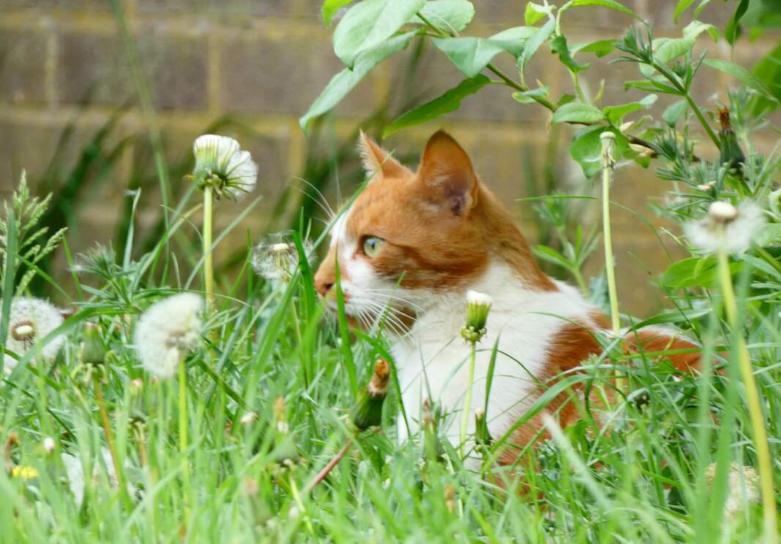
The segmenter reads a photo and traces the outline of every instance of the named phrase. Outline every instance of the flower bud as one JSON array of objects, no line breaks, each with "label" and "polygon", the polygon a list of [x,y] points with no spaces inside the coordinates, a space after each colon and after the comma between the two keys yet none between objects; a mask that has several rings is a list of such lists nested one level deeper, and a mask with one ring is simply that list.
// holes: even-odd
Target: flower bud
[{"label": "flower bud", "polygon": [[280,396],[274,401],[273,407],[274,421],[274,443],[271,457],[277,463],[285,467],[290,467],[299,461],[300,457],[298,453],[297,448],[289,429],[285,414],[285,404],[284,397]]},{"label": "flower bud", "polygon": [[383,359],[379,359],[376,363],[370,383],[365,390],[361,392],[356,408],[353,414],[353,420],[357,428],[362,431],[372,427],[380,426],[382,419],[382,408],[386,397],[390,373],[390,368],[388,362]]},{"label": "flower bud", "polygon": [[719,120],[721,127],[719,135],[720,163],[728,168],[736,168],[742,165],[745,161],[745,156],[741,149],[731,125],[729,110],[726,107],[718,110]]},{"label": "flower bud", "polygon": [[99,366],[104,364],[106,356],[106,350],[100,334],[100,328],[96,325],[92,323],[85,324],[83,339],[80,349],[80,358],[82,363],[90,365]]},{"label": "flower bud", "polygon": [[475,344],[486,334],[486,330],[487,318],[492,305],[492,300],[490,296],[474,291],[467,291],[467,321],[466,325],[461,332],[462,337],[468,342]]},{"label": "flower bud", "polygon": [[475,412],[475,441],[482,449],[490,447],[492,440],[487,424],[485,412],[481,409],[477,409]]}]

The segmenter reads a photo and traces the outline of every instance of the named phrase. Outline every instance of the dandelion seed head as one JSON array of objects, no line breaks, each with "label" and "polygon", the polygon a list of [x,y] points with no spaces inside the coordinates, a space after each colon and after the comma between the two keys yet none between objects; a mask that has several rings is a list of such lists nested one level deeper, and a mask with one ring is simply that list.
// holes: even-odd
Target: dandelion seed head
[{"label": "dandelion seed head", "polygon": [[258,168],[248,151],[241,150],[239,144],[235,139],[223,136],[213,135],[202,135],[196,139],[193,145],[193,150],[196,160],[194,176],[203,176],[208,184],[213,186],[218,197],[225,196],[235,199],[253,190],[257,182]]},{"label": "dandelion seed head", "polygon": [[[256,274],[273,283],[289,281],[298,269],[300,259],[298,249],[286,233],[276,233],[269,236],[253,249],[252,264]],[[314,253],[313,245],[308,241],[303,241],[304,252],[309,260]]]},{"label": "dandelion seed head", "polygon": [[154,376],[161,378],[170,378],[176,373],[178,366],[189,352],[197,348],[200,344],[201,339],[203,300],[200,296],[190,293],[182,293],[169,297],[154,304],[141,316],[135,331],[135,345],[144,368]]},{"label": "dandelion seed head", "polygon": [[711,204],[707,216],[700,220],[688,223],[684,226],[685,233],[693,246],[707,253],[714,253],[721,249],[730,254],[740,253],[748,249],[758,230],[764,225],[765,221],[761,208],[751,201],[747,201],[736,208],[730,203],[718,201]]},{"label": "dandelion seed head", "polygon": [[[758,502],[760,498],[759,484],[760,480],[758,474],[754,468],[750,466],[742,466],[736,462],[732,462],[729,467],[728,480],[727,487],[728,491],[728,495],[724,505],[724,512],[728,519],[732,519],[749,504]],[[716,467],[716,463],[713,463],[706,468],[705,479],[709,485],[713,485],[715,479]]]},{"label": "dandelion seed head", "polygon": [[46,452],[49,453],[53,452],[56,446],[56,444],[55,440],[51,437],[46,437],[43,441],[43,447]]},{"label": "dandelion seed head", "polygon": [[[19,297],[12,300],[9,316],[9,322],[7,348],[20,356],[30,351],[37,342],[62,325],[64,320],[60,309],[45,300],[29,297]],[[41,354],[46,359],[51,359],[56,356],[65,339],[65,335],[59,335],[41,348]],[[4,358],[6,371],[12,370],[17,364],[17,360],[7,354]]]}]

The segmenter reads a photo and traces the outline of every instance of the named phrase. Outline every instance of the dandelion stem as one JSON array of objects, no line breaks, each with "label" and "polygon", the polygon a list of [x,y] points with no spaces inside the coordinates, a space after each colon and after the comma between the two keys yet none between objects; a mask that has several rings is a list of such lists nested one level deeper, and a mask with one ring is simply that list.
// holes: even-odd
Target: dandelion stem
[{"label": "dandelion stem", "polygon": [[203,189],[204,199],[203,248],[204,254],[204,280],[207,303],[209,307],[213,307],[214,297],[214,280],[213,269],[212,246],[213,216],[213,196],[212,187],[207,184]]},{"label": "dandelion stem", "polygon": [[180,361],[179,368],[179,441],[180,453],[182,457],[182,473],[184,490],[183,495],[185,501],[184,505],[185,511],[185,526],[187,526],[189,517],[187,495],[189,492],[189,468],[187,459],[188,437],[187,391],[186,376],[186,366]]},{"label": "dandelion stem", "polygon": [[95,395],[98,406],[101,422],[105,435],[110,454],[114,465],[120,492],[127,507],[131,507],[127,495],[127,488],[125,484],[123,466],[120,464],[113,435],[111,428],[103,394],[100,380],[97,376],[93,381]]},{"label": "dandelion stem", "polygon": [[341,460],[349,450],[352,444],[352,439],[348,439],[345,444],[331,460],[313,479],[304,489],[305,494],[307,494],[322,481],[324,480],[333,469]]},{"label": "dandelion stem", "polygon": [[603,149],[602,182],[603,187],[602,196],[603,222],[603,233],[606,273],[610,306],[612,331],[615,336],[620,335],[620,321],[615,274],[615,265],[612,244],[610,210],[609,201],[610,187],[613,170],[612,145],[609,138],[602,138]]},{"label": "dandelion stem", "polygon": [[776,502],[773,484],[772,463],[768,440],[763,417],[759,392],[751,364],[750,357],[745,338],[739,333],[738,308],[730,271],[728,256],[724,248],[720,246],[717,254],[719,275],[728,323],[732,329],[737,346],[738,364],[746,392],[747,402],[753,433],[759,468],[760,484],[763,507],[763,514],[765,529],[765,543],[774,544],[778,542],[776,511]]},{"label": "dandelion stem", "polygon": [[295,480],[291,472],[289,481],[291,490],[291,493],[298,508],[304,518],[305,522],[310,533],[315,536],[314,529],[308,514],[301,498],[300,494],[296,485]]},{"label": "dandelion stem", "polygon": [[465,458],[466,454],[466,447],[465,447],[470,410],[472,398],[472,391],[474,379],[474,375],[476,360],[476,346],[475,342],[471,342],[470,361],[469,368],[468,381],[463,410],[461,425],[460,445],[462,458]]}]

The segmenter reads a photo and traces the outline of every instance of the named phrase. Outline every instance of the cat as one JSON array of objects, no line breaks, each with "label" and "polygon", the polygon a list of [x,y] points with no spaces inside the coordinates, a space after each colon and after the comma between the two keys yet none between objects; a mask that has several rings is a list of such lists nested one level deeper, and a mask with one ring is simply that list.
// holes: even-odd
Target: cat
[{"label": "cat", "polygon": [[[369,182],[332,225],[330,248],[315,277],[315,288],[335,311],[335,266],[338,261],[345,311],[352,325],[368,328],[381,319],[393,341],[392,353],[412,434],[418,430],[424,399],[429,398],[452,416],[445,422],[445,433],[454,444],[458,444],[460,421],[467,390],[470,347],[459,335],[466,319],[466,291],[472,290],[491,296],[492,304],[487,323],[487,333],[478,347],[470,412],[484,408],[487,375],[493,346],[499,340],[493,380],[486,412],[489,433],[495,438],[503,436],[556,378],[579,367],[586,359],[603,351],[594,332],[609,330],[609,322],[597,308],[589,304],[576,288],[545,275],[537,264],[523,235],[513,222],[510,212],[475,174],[469,156],[451,136],[440,130],[428,140],[416,173],[402,164],[361,132],[359,147]],[[558,423],[566,427],[583,417],[582,403],[568,402],[572,395],[565,390],[540,412],[513,431],[509,442],[515,446],[501,452],[500,462],[514,463],[518,450],[545,435],[544,418],[556,411]],[[679,350],[669,360],[680,371],[689,371],[698,365],[697,345],[668,330],[651,328],[627,334],[622,341],[625,349],[654,351]],[[408,438],[406,425],[398,424],[400,441]],[[474,432],[474,419],[470,413],[468,435]]]}]

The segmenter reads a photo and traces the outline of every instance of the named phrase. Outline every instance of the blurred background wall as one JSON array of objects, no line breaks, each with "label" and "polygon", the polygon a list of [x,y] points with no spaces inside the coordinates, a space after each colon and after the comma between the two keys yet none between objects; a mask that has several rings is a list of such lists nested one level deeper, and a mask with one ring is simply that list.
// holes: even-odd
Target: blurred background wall
[{"label": "blurred background wall", "polygon": [[[259,192],[264,198],[229,236],[219,254],[227,269],[243,260],[249,240],[256,241],[263,233],[297,224],[300,209],[317,214],[311,184],[324,192],[333,206],[361,180],[353,144],[360,125],[376,136],[393,117],[457,84],[461,77],[442,55],[413,44],[407,52],[386,62],[360,85],[336,111],[317,126],[308,140],[298,126],[298,119],[341,66],[331,49],[331,30],[322,25],[319,0],[117,0],[118,12],[106,0],[0,0],[0,193],[7,198],[24,167],[37,194],[55,193],[54,209],[47,219],[52,226],[68,225],[72,252],[85,251],[98,242],[122,249],[134,191],[141,189],[138,214],[137,252],[153,241],[161,220],[160,172],[166,175],[174,199],[187,188],[191,141],[200,133],[214,131],[237,136],[260,165]],[[479,174],[513,210],[533,244],[542,236],[531,204],[517,200],[558,190],[590,195],[594,188],[570,161],[567,152],[568,130],[552,130],[542,107],[516,104],[506,88],[494,85],[467,99],[461,110],[438,123],[395,134],[383,144],[414,164],[428,135],[442,126],[451,131],[471,154]],[[653,171],[630,167],[619,170],[613,198],[649,220],[650,226],[635,215],[619,209],[614,213],[620,297],[624,309],[643,314],[658,308],[664,298],[648,284],[670,262],[660,239],[670,241],[648,206],[672,187],[654,177]],[[617,37],[632,21],[622,14],[602,8],[590,8],[590,17],[567,15],[565,22],[570,42]],[[525,1],[474,0],[477,14],[467,33],[484,36],[522,23]],[[631,101],[621,84],[637,68],[628,64],[609,65],[607,59],[597,59],[598,69],[588,71],[586,86],[594,94],[604,79],[604,105]],[[676,0],[624,0],[625,4],[654,22],[657,35],[680,35],[671,22]],[[546,48],[536,56],[530,73],[551,87],[554,97],[568,91],[572,85]],[[700,79],[696,100],[707,108],[714,108],[730,82],[713,71]],[[737,48],[734,59],[749,68],[775,44],[773,36]],[[714,0],[699,18],[723,27],[735,5]],[[226,226],[247,205],[222,203],[218,210],[219,224]],[[593,205],[579,205],[575,221],[588,227],[599,217]],[[703,37],[698,44],[713,56],[730,57],[726,43],[714,44]],[[54,278],[67,278],[64,256],[60,255],[49,267]],[[155,164],[152,148],[159,141],[166,162],[162,168]],[[195,227],[184,234],[191,237],[192,255],[198,253]],[[602,257],[595,255],[590,270],[599,271]],[[131,41],[122,40],[121,25],[129,27]],[[670,102],[660,101],[657,112]]]}]

